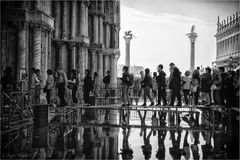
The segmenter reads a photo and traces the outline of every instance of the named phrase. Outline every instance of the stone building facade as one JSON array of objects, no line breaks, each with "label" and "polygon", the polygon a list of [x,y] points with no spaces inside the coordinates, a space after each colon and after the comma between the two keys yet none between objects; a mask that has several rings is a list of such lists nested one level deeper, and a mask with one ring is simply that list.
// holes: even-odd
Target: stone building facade
[{"label": "stone building facade", "polygon": [[120,55],[119,46],[120,14],[120,4],[119,0],[74,0],[70,1],[66,0],[61,1],[51,0],[37,0],[29,1],[25,0],[23,1],[1,1],[1,67],[1,78],[3,75],[3,70],[8,66],[12,67],[17,82],[25,78],[29,79],[30,71],[32,67],[40,69],[43,76],[43,84],[46,79],[47,75],[46,73],[47,69],[51,69],[55,72],[56,66],[61,66],[63,70],[67,73],[72,69],[78,70],[83,78],[85,69],[90,69],[91,72],[97,72],[101,78],[108,69],[111,73],[111,85],[115,88],[117,81],[117,63]]},{"label": "stone building facade", "polygon": [[216,67],[223,66],[227,68],[229,71],[229,69],[233,69],[240,65],[239,60],[240,62],[240,16],[238,12],[237,13],[227,17],[227,19],[220,22],[220,18],[218,16],[217,29],[217,34],[215,35],[216,39],[216,44],[217,50],[216,59],[213,63]]}]

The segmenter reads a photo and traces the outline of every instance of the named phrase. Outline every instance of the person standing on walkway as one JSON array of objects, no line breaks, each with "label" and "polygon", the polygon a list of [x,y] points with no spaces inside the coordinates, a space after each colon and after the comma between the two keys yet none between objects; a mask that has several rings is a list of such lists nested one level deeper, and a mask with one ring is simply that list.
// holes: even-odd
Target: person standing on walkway
[{"label": "person standing on walkway", "polygon": [[50,104],[51,96],[52,93],[51,93],[54,86],[54,79],[53,75],[52,70],[48,69],[47,72],[47,78],[45,88],[46,86],[46,95],[47,103]]},{"label": "person standing on walkway", "polygon": [[130,69],[126,66],[124,66],[122,72],[123,70],[122,79],[121,77],[122,82],[122,86],[123,100],[123,105],[121,106],[130,106],[130,103],[129,90],[130,77],[128,69]]},{"label": "person standing on walkway", "polygon": [[190,85],[191,84],[190,71],[187,71],[186,70],[185,75],[182,79],[182,88],[184,96],[185,104],[186,105],[190,104],[189,103],[189,99]]},{"label": "person standing on walkway", "polygon": [[152,78],[150,74],[150,70],[148,69],[149,68],[145,69],[145,77],[143,81],[144,93],[144,102],[142,106],[146,106],[147,96],[151,102],[151,105],[149,106],[153,106],[154,104],[153,98],[152,98],[151,94],[151,90],[153,85],[152,84]]},{"label": "person standing on walkway", "polygon": [[106,75],[103,79],[103,82],[105,85],[106,92],[105,96],[108,97],[110,95],[108,90],[110,87],[110,79],[111,79],[110,75],[110,71],[108,71],[107,70]]},{"label": "person standing on walkway", "polygon": [[181,78],[179,69],[176,67],[174,63],[170,63],[170,67],[172,71],[170,77],[169,88],[172,89],[171,100],[170,106],[174,106],[174,103],[176,96],[178,100],[178,102],[177,106],[181,106],[182,105],[181,100],[180,90],[181,88]]},{"label": "person standing on walkway", "polygon": [[[204,72],[201,78],[201,88],[200,86],[201,90],[201,95],[202,103],[205,104],[205,102],[207,106],[210,106],[211,104],[211,88],[210,90],[211,86],[212,78],[211,72],[211,68],[207,67],[206,69],[205,67],[205,74]],[[204,100],[205,98],[206,100],[206,101]]]},{"label": "person standing on walkway", "polygon": [[166,98],[167,93],[166,95],[166,77],[165,79],[166,75],[165,72],[163,70],[163,65],[161,64],[159,65],[158,66],[158,71],[159,75],[157,76],[158,92],[158,101],[157,105],[161,105],[161,100],[163,100],[163,105],[164,107],[167,103]]},{"label": "person standing on walkway", "polygon": [[56,80],[56,86],[58,93],[58,95],[60,99],[60,106],[65,106],[67,104],[64,97],[65,95],[65,94],[67,87],[68,80],[67,79],[66,73],[62,70],[60,66],[58,66],[56,71],[57,75]]},{"label": "person standing on walkway", "polygon": [[191,92],[193,93],[194,97],[194,105],[198,105],[198,101],[200,89],[199,90],[200,82],[200,75],[198,70],[197,69],[193,71],[192,77],[191,88]]},{"label": "person standing on walkway", "polygon": [[90,105],[91,102],[90,97],[90,91],[92,91],[94,89],[93,84],[92,78],[90,74],[90,72],[87,68],[85,71],[85,75],[83,88],[84,96],[84,101],[86,105]]},{"label": "person standing on walkway", "polygon": [[153,84],[152,90],[153,94],[153,98],[156,99],[156,103],[157,101],[157,91],[158,87],[157,80],[157,72],[153,72],[152,84]]},{"label": "person standing on walkway", "polygon": [[71,91],[72,89],[72,97],[73,103],[77,104],[78,102],[76,95],[78,87],[78,83],[77,72],[75,69],[72,69],[70,75],[70,77],[68,81],[68,86],[70,87],[68,87]]}]

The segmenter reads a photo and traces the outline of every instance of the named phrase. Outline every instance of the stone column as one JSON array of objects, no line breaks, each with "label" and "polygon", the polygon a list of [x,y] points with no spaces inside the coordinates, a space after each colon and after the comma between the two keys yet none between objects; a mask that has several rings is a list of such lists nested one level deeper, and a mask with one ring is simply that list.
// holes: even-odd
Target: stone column
[{"label": "stone column", "polygon": [[103,74],[104,76],[103,71],[103,55],[101,51],[98,53],[98,70],[99,78],[102,79],[103,79]]},{"label": "stone column", "polygon": [[20,73],[21,75],[20,70],[21,69],[26,69],[26,33],[27,23],[21,22],[18,25],[18,30],[19,28],[18,35],[18,65],[17,69],[18,67],[18,72],[17,72],[18,74],[17,76],[18,78],[19,81],[21,76]]},{"label": "stone column", "polygon": [[60,24],[59,26],[60,11],[60,8],[59,1],[54,1],[54,14],[55,18],[54,16],[55,19],[54,24],[55,22],[54,27],[55,25],[54,38],[57,39],[59,35]]},{"label": "stone column", "polygon": [[85,7],[84,2],[81,1],[80,4],[79,14],[81,15],[79,15],[80,19],[80,23],[79,27],[80,25],[79,31],[79,35],[84,35],[85,23],[86,23],[85,16],[86,12],[85,14]]},{"label": "stone column", "polygon": [[109,56],[108,55],[104,55],[104,76],[109,69]]},{"label": "stone column", "polygon": [[33,59],[32,67],[36,68],[37,69],[41,69],[41,26],[34,26],[33,37],[33,57],[32,61]]},{"label": "stone column", "polygon": [[106,48],[110,48],[110,26],[108,22],[106,24]]},{"label": "stone column", "polygon": [[53,65],[51,59],[52,59],[51,54],[52,56],[51,52],[52,48],[51,49],[52,45],[52,37],[53,31],[51,30],[49,31],[48,42],[48,69],[52,69],[53,67]]},{"label": "stone column", "polygon": [[69,46],[71,57],[71,69],[76,69],[76,44],[72,42],[70,44],[69,42]]},{"label": "stone column", "polygon": [[89,58],[88,51],[85,47],[84,51],[85,57],[85,69],[89,69],[88,62],[89,64],[88,60]]},{"label": "stone column", "polygon": [[103,15],[100,15],[99,18],[99,43],[103,44],[103,40],[104,42],[103,37]]},{"label": "stone column", "polygon": [[98,31],[98,17],[95,13],[93,16],[93,29],[94,27],[93,32],[93,43],[97,44],[99,42]]},{"label": "stone column", "polygon": [[117,61],[119,57],[119,55],[111,55],[110,58],[111,60],[110,61],[112,65],[111,66],[111,77],[110,82],[112,87],[117,87]]},{"label": "stone column", "polygon": [[62,5],[64,5],[62,7],[63,11],[62,9],[63,14],[62,19],[62,39],[66,39],[66,35],[67,25],[66,27],[67,21],[67,12],[66,14],[67,10],[67,1],[62,1]]},{"label": "stone column", "polygon": [[72,1],[72,7],[71,5],[72,9],[71,12],[72,10],[71,15],[71,39],[75,39],[76,29],[76,13],[75,15],[76,11],[76,7],[77,5],[76,1]]},{"label": "stone column", "polygon": [[192,72],[195,68],[195,41],[198,35],[197,36],[197,32],[196,34],[193,30],[188,34],[187,34],[190,40],[191,45],[190,54],[190,71]]},{"label": "stone column", "polygon": [[92,62],[91,60],[92,66],[91,65],[92,74],[95,72],[97,72],[97,56],[96,58],[97,54],[96,56],[96,50],[91,50]]},{"label": "stone column", "polygon": [[59,65],[62,69],[63,67],[63,57],[62,53],[63,55],[62,50],[63,42],[57,42],[56,45],[57,43],[58,53],[58,67]]},{"label": "stone column", "polygon": [[77,63],[78,61],[77,68],[79,69],[77,69],[80,73],[82,79],[84,77],[85,67],[85,63],[86,63],[84,48],[82,48],[81,44],[78,43],[77,45],[78,53],[76,54],[78,54],[77,58],[78,56],[77,60],[78,58]]},{"label": "stone column", "polygon": [[130,35],[126,35],[128,36],[124,36],[126,46],[125,57],[125,65],[129,67],[130,67],[130,42],[132,38],[132,36]]}]

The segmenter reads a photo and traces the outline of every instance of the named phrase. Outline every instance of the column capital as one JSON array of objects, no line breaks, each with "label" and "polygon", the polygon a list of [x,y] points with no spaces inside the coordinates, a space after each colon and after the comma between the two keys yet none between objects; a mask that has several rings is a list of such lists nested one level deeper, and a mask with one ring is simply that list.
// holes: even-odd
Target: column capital
[{"label": "column capital", "polygon": [[83,0],[81,1],[83,5],[84,4],[86,7],[89,7],[90,3],[89,0]]},{"label": "column capital", "polygon": [[22,30],[26,30],[26,29],[29,24],[25,21],[15,21],[13,22],[19,31]]},{"label": "column capital", "polygon": [[76,43],[74,42],[69,42],[68,45],[69,49],[71,50],[75,48],[76,47]]},{"label": "column capital", "polygon": [[62,47],[64,43],[65,42],[59,41],[54,41],[56,42],[56,46],[59,48],[63,48]]},{"label": "column capital", "polygon": [[98,52],[97,51],[96,49],[89,49],[90,53],[94,55]]}]

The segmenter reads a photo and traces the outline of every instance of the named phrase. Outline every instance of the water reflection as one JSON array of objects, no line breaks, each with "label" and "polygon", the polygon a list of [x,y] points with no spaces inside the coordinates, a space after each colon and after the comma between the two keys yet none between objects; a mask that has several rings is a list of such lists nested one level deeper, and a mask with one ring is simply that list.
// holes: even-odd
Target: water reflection
[{"label": "water reflection", "polygon": [[[167,112],[154,110],[152,111],[143,110],[118,112],[113,110],[106,111],[102,109],[94,110],[82,110],[82,121],[76,125],[63,124],[55,121],[54,125],[50,123],[48,131],[49,142],[47,147],[40,146],[40,141],[34,143],[34,158],[49,159],[125,159],[180,159],[236,159],[240,156],[238,152],[239,146],[239,122],[231,119],[231,123],[215,123],[216,127],[208,128],[206,124],[214,125],[207,122],[204,116],[211,117],[206,113],[200,110],[193,112],[185,112],[183,113],[172,111]],[[40,129],[32,128],[34,133]],[[106,112],[108,113],[107,119]]]}]

